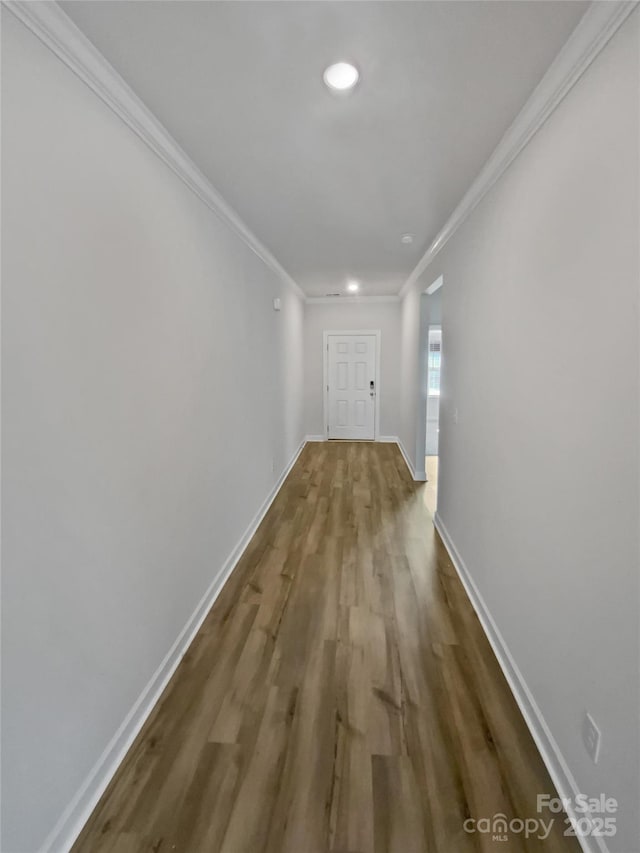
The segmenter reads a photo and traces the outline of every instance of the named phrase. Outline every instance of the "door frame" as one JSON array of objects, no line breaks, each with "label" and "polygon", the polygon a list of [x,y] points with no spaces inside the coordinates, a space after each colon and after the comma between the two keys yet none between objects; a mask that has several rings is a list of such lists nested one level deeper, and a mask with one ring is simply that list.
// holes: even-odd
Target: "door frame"
[{"label": "door frame", "polygon": [[344,336],[353,335],[373,335],[376,339],[375,376],[376,395],[374,402],[374,441],[379,440],[380,396],[381,387],[380,382],[380,364],[381,330],[340,330],[323,330],[323,427],[324,441],[329,440],[328,419],[329,412],[328,389],[328,337],[334,335]]}]

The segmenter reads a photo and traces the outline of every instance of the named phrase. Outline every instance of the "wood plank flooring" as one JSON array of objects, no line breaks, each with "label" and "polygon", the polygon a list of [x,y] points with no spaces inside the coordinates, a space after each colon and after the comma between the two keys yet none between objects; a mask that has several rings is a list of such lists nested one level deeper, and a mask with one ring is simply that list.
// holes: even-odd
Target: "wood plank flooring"
[{"label": "wood plank flooring", "polygon": [[463,831],[468,817],[536,817],[536,794],[555,791],[449,558],[432,525],[423,497],[424,484],[413,483],[395,444],[333,442],[308,444],[153,712],[73,848],[76,853],[395,853],[469,853],[473,851],[578,851],[575,841],[563,837],[559,822],[546,842],[511,833],[507,842]]}]

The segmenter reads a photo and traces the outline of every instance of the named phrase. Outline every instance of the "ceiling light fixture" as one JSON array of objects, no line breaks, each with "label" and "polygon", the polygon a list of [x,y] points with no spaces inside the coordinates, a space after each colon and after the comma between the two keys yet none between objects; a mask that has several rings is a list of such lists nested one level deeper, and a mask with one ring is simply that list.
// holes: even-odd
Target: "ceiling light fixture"
[{"label": "ceiling light fixture", "polygon": [[347,287],[348,291],[353,292],[357,292],[359,289],[359,284],[356,280],[352,280],[348,282]]},{"label": "ceiling light fixture", "polygon": [[414,239],[414,235],[410,233],[406,233],[401,236],[401,240],[402,244],[408,245],[412,244]]},{"label": "ceiling light fixture", "polygon": [[344,62],[338,62],[327,67],[323,75],[324,82],[329,89],[339,92],[345,92],[350,90],[355,86],[359,79],[359,73],[356,67],[350,63]]}]

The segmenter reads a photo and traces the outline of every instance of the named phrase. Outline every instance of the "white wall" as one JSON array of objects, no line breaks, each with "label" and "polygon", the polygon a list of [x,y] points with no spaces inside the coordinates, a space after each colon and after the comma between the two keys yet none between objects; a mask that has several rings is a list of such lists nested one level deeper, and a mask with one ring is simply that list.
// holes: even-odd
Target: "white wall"
[{"label": "white wall", "polygon": [[308,303],[305,307],[304,332],[304,367],[305,375],[304,388],[305,434],[319,436],[324,434],[323,419],[323,330],[381,330],[380,377],[378,393],[378,402],[380,406],[380,435],[385,436],[397,436],[399,427],[400,375],[401,344],[400,339],[400,302],[344,302],[340,303]]},{"label": "white wall", "polygon": [[[435,259],[428,271],[430,281],[443,274],[443,392],[441,414],[438,514],[505,641],[579,789],[590,794],[605,793],[619,800],[618,834],[608,842],[612,851],[638,852],[639,753],[638,732],[639,414],[639,93],[639,12],[634,13],[477,209]],[[581,743],[581,718],[588,709],[602,729],[601,758],[594,766]],[[412,340],[419,324],[417,287],[403,303],[403,336]],[[408,400],[405,428],[409,447],[412,418]]]},{"label": "white wall", "polygon": [[[3,446],[2,731],[3,852],[31,853],[43,842],[164,657],[302,440],[302,302],[82,83],[4,8],[2,14],[2,124]],[[281,296],[282,312],[272,311],[272,297]]]}]

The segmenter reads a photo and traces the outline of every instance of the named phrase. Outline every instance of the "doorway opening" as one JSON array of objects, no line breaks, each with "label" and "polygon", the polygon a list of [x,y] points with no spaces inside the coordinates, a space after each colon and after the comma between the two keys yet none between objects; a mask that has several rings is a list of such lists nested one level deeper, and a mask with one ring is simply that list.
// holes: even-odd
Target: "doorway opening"
[{"label": "doorway opening", "polygon": [[425,465],[427,484],[425,491],[425,501],[430,512],[434,515],[437,505],[437,493],[439,450],[440,385],[442,348],[442,329],[440,325],[429,325],[428,330],[427,365],[427,392],[425,418],[426,418]]},{"label": "doorway opening", "polygon": [[416,459],[425,463],[421,478],[427,482],[423,490],[424,502],[432,517],[436,514],[440,469],[440,457],[444,455],[446,464],[446,435],[440,436],[441,375],[444,380],[443,391],[446,396],[446,368],[443,373],[443,297],[444,276],[441,275],[420,294],[419,345],[419,365],[418,402],[416,410]]}]

